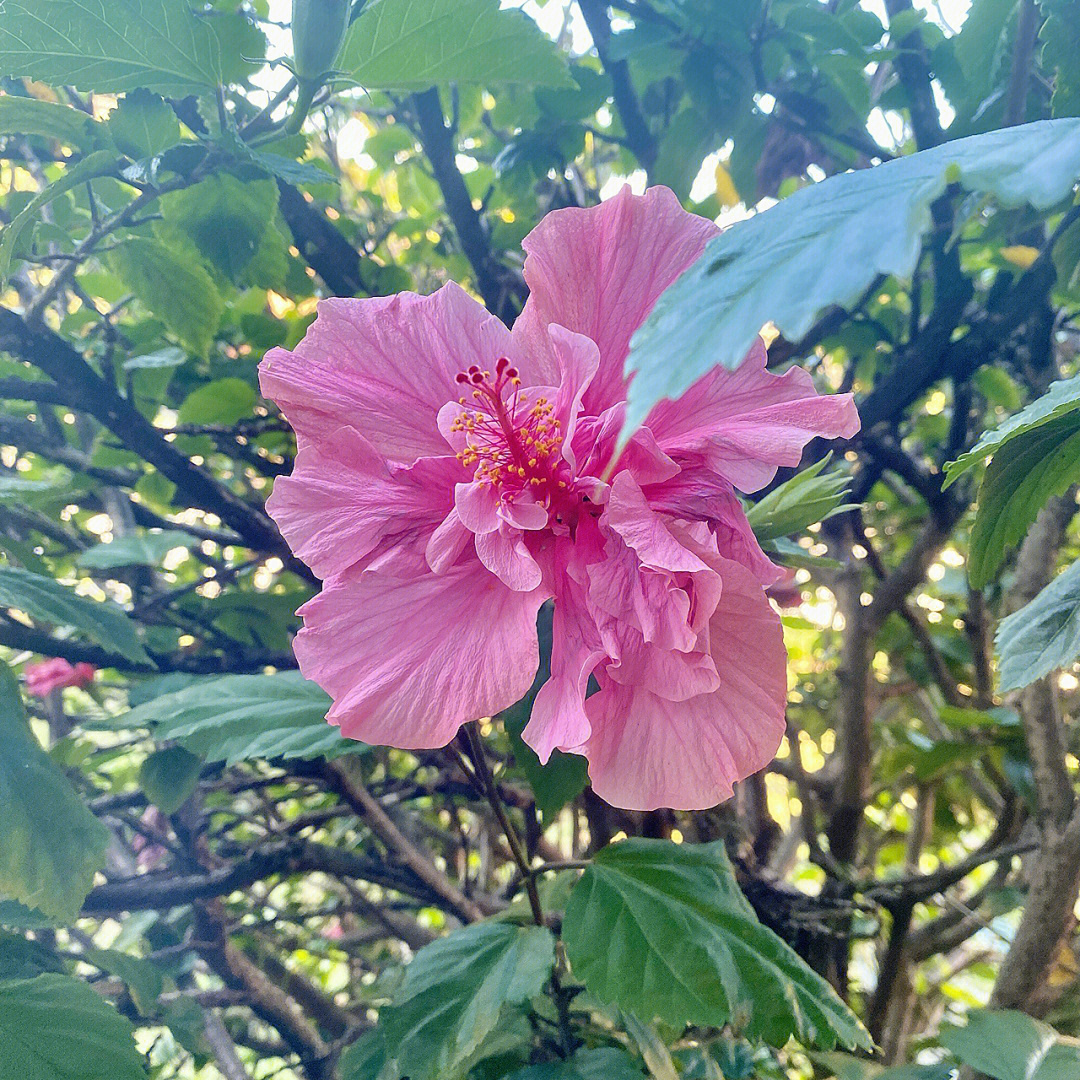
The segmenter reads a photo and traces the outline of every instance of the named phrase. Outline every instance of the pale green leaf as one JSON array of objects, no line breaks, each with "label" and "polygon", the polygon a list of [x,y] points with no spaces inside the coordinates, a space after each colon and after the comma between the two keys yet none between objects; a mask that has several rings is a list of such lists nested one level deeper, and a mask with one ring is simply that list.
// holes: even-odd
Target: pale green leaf
[{"label": "pale green leaf", "polygon": [[188,0],[5,0],[0,25],[0,70],[12,76],[26,76],[53,84],[71,84],[85,91],[114,92],[143,87],[175,94],[200,91],[218,84],[220,66],[217,40],[208,20],[196,17]]},{"label": "pale green leaf", "polygon": [[700,259],[661,296],[648,319],[633,337],[626,372],[635,373],[622,437],[625,441],[659,399],[677,398],[714,365],[736,368],[766,322],[772,320],[788,340],[800,340],[824,310],[835,305],[850,307],[879,274],[909,278],[917,263],[923,234],[931,227],[930,206],[952,181],[977,194],[992,195],[1008,207],[1028,203],[1043,210],[1066,198],[1080,174],[1080,120],[1066,119],[1023,125],[963,139],[866,169],[834,176],[802,189],[767,210],[734,225],[710,241]]},{"label": "pale green leaf", "polygon": [[674,1025],[699,1024],[720,1027],[730,1023],[747,1035],[780,1047],[793,1035],[807,1045],[870,1047],[869,1036],[827,982],[810,969],[778,936],[760,924],[740,891],[721,842],[703,845],[680,845],[665,841],[632,839],[601,849],[574,888],[563,922],[564,941],[573,972],[594,995],[644,1019],[658,1017]]},{"label": "pale green leaf", "polygon": [[92,148],[102,139],[103,127],[94,121],[92,117],[78,109],[57,103],[8,94],[0,97],[0,133],[27,136],[38,136],[56,139],[65,144],[79,149]]},{"label": "pale green leaf", "polygon": [[0,607],[19,609],[34,619],[60,627],[70,627],[86,637],[136,663],[150,663],[150,658],[136,636],[135,625],[121,608],[109,601],[97,601],[78,595],[71,589],[50,578],[11,566],[0,566]]},{"label": "pale green leaf", "polygon": [[201,679],[179,690],[158,696],[120,717],[126,727],[150,727],[157,738],[181,740],[186,748],[208,761],[224,761],[228,765],[255,758],[311,758],[336,755],[362,749],[364,745],[341,737],[340,730],[324,720],[332,700],[315,684],[302,678],[297,671],[264,675],[235,675]]},{"label": "pale green leaf", "polygon": [[31,979],[0,982],[0,1080],[145,1080],[143,1061],[135,1046],[132,1025],[85,982],[59,974],[44,974]]},{"label": "pale green leaf", "polygon": [[128,93],[109,117],[107,124],[108,131],[119,150],[136,160],[152,157],[174,145],[180,140],[181,134],[179,122],[171,107],[160,96],[140,87]]},{"label": "pale green leaf", "polygon": [[1073,1080],[1080,1075],[1080,1043],[1061,1041],[1054,1030],[1046,1024],[1018,1011],[986,1011],[971,1012],[965,1027],[944,1026],[940,1036],[941,1043],[968,1066],[996,1080]]},{"label": "pale green leaf", "polygon": [[127,986],[133,1002],[141,1016],[150,1014],[165,988],[165,978],[163,972],[152,961],[114,949],[88,948],[83,954],[88,961],[100,969],[122,980]]},{"label": "pale green leaf", "polygon": [[0,666],[0,813],[0,893],[63,923],[74,919],[103,862],[110,833],[84,806],[59,768],[47,755],[30,732],[15,680],[6,665]]},{"label": "pale green leaf", "polygon": [[763,544],[802,532],[809,526],[849,509],[857,508],[856,504],[844,503],[851,478],[840,472],[822,473],[831,459],[829,455],[801,471],[749,507],[747,518],[759,542]]},{"label": "pale green leaf", "polygon": [[501,8],[498,0],[371,0],[349,30],[337,66],[366,89],[421,89],[448,81],[480,83],[486,86],[513,84],[569,88],[574,85],[556,46],[522,11]]},{"label": "pale green leaf", "polygon": [[76,561],[79,566],[90,569],[108,569],[135,565],[160,566],[167,553],[177,548],[191,549],[198,542],[188,534],[174,530],[156,530],[149,532],[118,537],[107,543],[101,543],[80,553]]},{"label": "pale green leaf", "polygon": [[421,948],[407,968],[404,981],[392,1004],[381,1011],[380,1020],[387,1046],[401,1073],[413,1080],[448,1080],[497,1026],[504,1006],[522,1003],[542,991],[554,965],[554,938],[546,927],[521,927],[504,922],[475,923]]},{"label": "pale green leaf", "polygon": [[1076,561],[1057,576],[1026,605],[1002,620],[998,627],[995,639],[998,656],[1000,692],[1005,692],[1021,688],[1070,663],[1080,654],[1080,561]]}]

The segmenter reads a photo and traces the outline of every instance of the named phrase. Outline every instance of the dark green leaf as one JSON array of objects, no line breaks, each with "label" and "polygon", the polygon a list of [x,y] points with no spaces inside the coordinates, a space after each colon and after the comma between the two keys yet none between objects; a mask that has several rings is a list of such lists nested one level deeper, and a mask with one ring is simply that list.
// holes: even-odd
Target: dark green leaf
[{"label": "dark green leaf", "polygon": [[1080,115],[1080,73],[1077,69],[1076,57],[1080,51],[1080,2],[1076,0],[1040,0],[1039,8],[1045,19],[1039,36],[1043,43],[1042,62],[1044,68],[1052,70],[1054,87],[1052,102],[1052,114],[1056,117]]},{"label": "dark green leaf", "polygon": [[594,1049],[580,1049],[568,1060],[531,1066],[510,1074],[505,1080],[642,1080],[643,1074],[639,1066],[625,1051],[612,1047]]},{"label": "dark green leaf", "polygon": [[972,1011],[965,1027],[944,1026],[940,1035],[941,1043],[964,1063],[996,1080],[1071,1080],[1080,1075],[1080,1045],[1060,1042],[1056,1033],[1051,1027],[1018,1011],[988,1011]]},{"label": "dark green leaf", "polygon": [[181,134],[179,122],[170,106],[160,96],[140,87],[128,93],[110,116],[107,123],[108,131],[117,147],[125,154],[137,160],[152,157],[171,147],[180,140]]},{"label": "dark green leaf", "polygon": [[140,768],[139,779],[140,786],[151,803],[167,814],[175,813],[193,792],[197,784],[202,763],[200,758],[183,747],[175,746],[158,750],[147,757]]},{"label": "dark green leaf", "polygon": [[0,982],[11,979],[28,979],[44,973],[63,973],[63,966],[59,957],[40,941],[31,940],[20,934],[0,931]]},{"label": "dark green leaf", "polygon": [[99,644],[115,651],[127,659],[137,663],[150,663],[150,658],[136,637],[135,625],[121,608],[109,601],[98,602],[82,596],[52,579],[13,566],[0,566],[0,607],[21,610],[34,619],[59,627],[70,627]]},{"label": "dark green leaf", "polygon": [[0,667],[0,807],[0,888],[3,894],[63,923],[74,919],[92,885],[95,873],[102,867],[110,832],[87,810],[57,765],[47,756],[30,731],[14,677],[5,664]]},{"label": "dark green leaf", "polygon": [[879,274],[910,277],[919,256],[921,236],[930,227],[930,205],[953,180],[974,193],[993,195],[1008,206],[1029,203],[1042,210],[1066,198],[1080,173],[1080,119],[1037,122],[962,139],[868,169],[833,176],[796,192],[770,209],[734,225],[709,242],[701,258],[666,291],[633,339],[626,371],[638,373],[631,384],[623,440],[641,423],[653,405],[662,398],[677,398],[716,363],[735,369],[769,319],[790,340],[799,341],[826,307],[852,305]]},{"label": "dark green leaf", "polygon": [[520,927],[504,922],[475,923],[421,948],[407,968],[403,983],[393,1002],[379,1014],[386,1044],[401,1073],[413,1080],[447,1080],[466,1061],[497,1026],[504,1006],[522,1003],[540,992],[549,978],[554,962],[554,939],[550,931],[540,926]]},{"label": "dark green leaf", "polygon": [[106,569],[135,565],[159,566],[168,552],[177,548],[191,548],[198,542],[188,534],[173,530],[156,530],[149,532],[119,537],[107,543],[101,543],[80,553],[77,559],[78,566],[93,569]]},{"label": "dark green leaf", "polygon": [[574,84],[556,47],[525,14],[517,10],[500,8],[499,0],[428,0],[424,4],[411,0],[371,0],[349,30],[337,66],[367,89],[422,89],[441,82],[479,82],[487,86],[516,83],[537,86],[570,87]]},{"label": "dark green leaf", "polygon": [[132,237],[110,253],[109,258],[130,289],[147,308],[161,319],[183,344],[198,354],[206,354],[225,307],[219,288],[209,273],[194,254],[185,248],[164,243],[154,238]]},{"label": "dark green leaf", "polygon": [[973,587],[980,588],[989,583],[1009,550],[1021,541],[1047,499],[1064,493],[1080,476],[1080,412],[1073,411],[1012,439],[996,451],[979,489],[977,514],[971,535],[969,561],[969,577]]},{"label": "dark green leaf", "polygon": [[1057,576],[1028,604],[1000,621],[995,639],[999,666],[999,688],[1002,693],[1024,687],[1074,660],[1080,653],[1080,561],[1076,561]]},{"label": "dark green leaf", "polygon": [[732,1025],[777,1047],[793,1035],[808,1045],[870,1047],[869,1036],[831,988],[780,939],[759,923],[740,891],[721,842],[704,845],[680,845],[665,841],[631,839],[602,849],[574,888],[563,922],[564,943],[575,975],[600,999],[643,1017],[658,1017],[672,1024]]},{"label": "dark green leaf", "polygon": [[197,18],[186,0],[6,0],[0,25],[0,70],[9,75],[26,76],[54,84],[71,84],[86,91],[123,91],[143,87],[173,93],[210,88],[219,82],[218,44],[208,21]]},{"label": "dark green leaf", "polygon": [[361,749],[364,745],[346,739],[324,719],[332,701],[316,684],[303,679],[297,671],[265,675],[239,675],[216,678],[204,678],[180,690],[159,696],[129,712],[120,719],[129,727],[150,727],[159,739],[180,739],[190,751],[209,761],[224,761],[229,765],[254,758],[310,758],[336,755]]},{"label": "dark green leaf", "polygon": [[86,983],[59,974],[44,974],[32,979],[0,982],[0,1080],[146,1080],[142,1059],[135,1046],[131,1024]]},{"label": "dark green leaf", "polygon": [[151,1013],[165,987],[165,979],[161,969],[151,961],[116,950],[91,948],[84,951],[85,958],[96,967],[122,980],[127,986],[133,1002],[141,1016],[145,1016]]}]

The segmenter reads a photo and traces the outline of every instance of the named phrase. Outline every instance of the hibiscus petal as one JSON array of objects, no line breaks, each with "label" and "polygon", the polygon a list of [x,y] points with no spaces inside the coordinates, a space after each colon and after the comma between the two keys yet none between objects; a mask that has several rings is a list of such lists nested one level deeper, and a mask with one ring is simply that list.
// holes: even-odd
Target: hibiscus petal
[{"label": "hibiscus petal", "polygon": [[341,573],[375,550],[381,540],[392,535],[404,543],[416,538],[426,541],[452,506],[454,485],[465,473],[454,457],[420,459],[410,467],[392,467],[367,439],[351,427],[344,427],[300,447],[291,476],[278,478],[266,506],[294,552],[322,579]]},{"label": "hibiscus petal", "polygon": [[626,186],[618,195],[591,209],[567,208],[550,212],[522,243],[527,255],[524,272],[531,294],[513,330],[537,362],[546,363],[553,376],[557,370],[546,328],[553,322],[592,339],[600,349],[600,369],[584,397],[585,412],[595,414],[627,396],[623,368],[631,336],[651,311],[660,293],[701,254],[706,242],[719,231],[713,223],[683,210],[672,190],[658,186],[637,197]]},{"label": "hibiscus petal", "polygon": [[735,372],[718,367],[697,381],[678,401],[660,401],[645,420],[660,446],[680,464],[688,453],[703,458],[708,467],[745,492],[755,491],[771,482],[779,466],[798,466],[805,446],[813,437],[850,438],[860,429],[859,417],[851,394],[819,395],[808,372],[795,366],[779,376],[766,370],[766,350],[760,339]]},{"label": "hibiscus petal", "polygon": [[601,692],[589,698],[585,706],[593,729],[589,740],[581,751],[588,757],[590,777],[596,794],[615,806],[644,811],[658,808],[703,809],[731,797],[733,783],[765,767],[774,756],[785,730],[786,660],[780,620],[751,574],[735,562],[716,560],[723,582],[723,593],[710,627],[712,655],[722,683],[718,691],[675,703],[630,683],[620,685],[601,675]]},{"label": "hibiscus petal", "polygon": [[440,575],[430,574],[398,578],[372,571],[333,580],[299,611],[306,623],[293,645],[303,674],[320,685],[335,701],[326,718],[350,738],[404,748],[433,748],[447,744],[463,723],[493,714],[519,700],[530,687],[538,665],[536,614],[547,595],[541,591],[514,592],[472,559]]},{"label": "hibiscus petal", "polygon": [[515,591],[528,592],[537,588],[542,581],[541,569],[527,548],[520,531],[505,525],[494,531],[478,534],[475,539],[476,552],[482,563],[506,585]]},{"label": "hibiscus petal", "polygon": [[318,317],[295,350],[271,349],[260,366],[262,394],[278,403],[302,441],[318,442],[324,432],[345,424],[358,428],[387,459],[404,462],[446,453],[446,444],[437,427],[437,416],[444,403],[461,397],[456,375],[473,364],[487,370],[505,355],[527,375],[527,364],[505,326],[452,282],[428,297],[409,293],[370,299],[330,299],[320,302]]}]

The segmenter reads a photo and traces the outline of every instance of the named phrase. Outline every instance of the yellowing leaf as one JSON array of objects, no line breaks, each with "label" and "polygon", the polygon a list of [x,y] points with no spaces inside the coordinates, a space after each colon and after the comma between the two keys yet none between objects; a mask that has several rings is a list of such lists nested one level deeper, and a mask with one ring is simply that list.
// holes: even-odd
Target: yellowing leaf
[{"label": "yellowing leaf", "polygon": [[1027,245],[1016,245],[1002,248],[1000,254],[1005,260],[1022,269],[1026,269],[1031,266],[1038,257],[1040,253],[1038,249]]},{"label": "yellowing leaf", "polygon": [[726,207],[733,207],[741,203],[741,198],[730,174],[722,164],[717,164],[715,171],[716,195],[721,204]]}]

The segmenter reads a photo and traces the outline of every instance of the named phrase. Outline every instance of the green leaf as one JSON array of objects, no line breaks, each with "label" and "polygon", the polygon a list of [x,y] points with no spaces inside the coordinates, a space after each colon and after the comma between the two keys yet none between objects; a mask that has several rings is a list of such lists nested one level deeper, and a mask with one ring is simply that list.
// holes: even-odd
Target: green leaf
[{"label": "green leaf", "polygon": [[736,224],[710,241],[700,259],[662,294],[648,319],[633,337],[626,372],[637,373],[631,385],[622,442],[638,427],[657,400],[678,397],[717,363],[735,369],[766,322],[772,320],[789,341],[801,339],[824,310],[834,305],[850,307],[879,274],[910,277],[919,257],[921,237],[931,227],[930,204],[954,181],[973,193],[996,196],[1006,206],[1029,203],[1042,210],[1067,197],[1080,172],[1080,119],[1037,122],[966,138],[867,169],[834,176],[800,190],[764,212]]},{"label": "green leaf", "polygon": [[5,0],[0,26],[0,69],[9,75],[30,77],[54,85],[71,84],[85,91],[112,92],[132,90],[139,86],[174,94],[201,90],[219,83],[219,45],[208,20],[197,18],[186,0]]},{"label": "green leaf", "polygon": [[0,930],[0,982],[10,979],[28,979],[47,972],[62,973],[63,967],[61,960],[53,951],[40,941],[31,940],[20,934]]},{"label": "green leaf", "polygon": [[612,1047],[593,1049],[579,1049],[570,1060],[530,1066],[509,1075],[504,1080],[643,1080],[643,1073],[635,1061],[623,1050]]},{"label": "green leaf", "polygon": [[1043,44],[1041,60],[1044,69],[1054,71],[1053,83],[1052,114],[1056,117],[1080,115],[1080,74],[1077,70],[1076,57],[1080,48],[1080,0],[1040,0],[1039,8],[1045,19],[1039,36]]},{"label": "green leaf", "polygon": [[517,84],[553,87],[575,86],[556,46],[527,15],[517,10],[500,8],[499,0],[372,0],[349,29],[337,66],[367,89],[421,89],[443,82],[479,82],[486,86]]},{"label": "green leaf", "polygon": [[406,969],[404,981],[391,1006],[381,1010],[380,1021],[386,1042],[401,1073],[413,1080],[447,1080],[464,1063],[497,1026],[504,1006],[523,1003],[543,989],[554,964],[554,937],[545,927],[521,927],[503,922],[475,923],[421,948]]},{"label": "green leaf", "polygon": [[1052,383],[1047,392],[1010,417],[997,427],[983,433],[973,448],[945,466],[946,479],[943,488],[947,488],[964,473],[993,454],[1004,445],[1014,439],[1080,408],[1080,374],[1071,378]]},{"label": "green leaf", "polygon": [[[196,251],[230,283],[273,286],[278,280],[265,280],[266,263],[273,249],[280,255],[279,276],[284,273],[285,242],[275,225],[278,199],[278,185],[271,179],[242,181],[228,173],[220,172],[196,185],[163,197],[160,202],[163,219],[157,230],[158,239],[170,246],[176,243]],[[276,271],[270,266],[271,277]]]},{"label": "green leaf", "polygon": [[[114,152],[107,150],[97,150],[77,162],[66,165],[62,175],[45,189],[34,196],[11,222],[6,226],[0,239],[0,282],[7,278],[12,257],[18,241],[26,230],[36,219],[39,210],[64,192],[80,184],[113,172],[118,161]],[[0,20],[0,38],[2,38],[4,23]]]},{"label": "green leaf", "polygon": [[1030,603],[1000,621],[995,638],[999,670],[999,689],[1002,693],[1024,687],[1074,660],[1080,653],[1080,561],[1076,561],[1057,576]]},{"label": "green leaf", "polygon": [[979,489],[977,515],[971,534],[969,560],[969,578],[973,587],[981,588],[990,582],[1009,549],[1021,541],[1047,499],[1064,493],[1080,476],[1080,412],[1073,411],[1013,438],[995,453]]},{"label": "green leaf", "polygon": [[82,149],[94,147],[100,141],[103,129],[91,116],[73,107],[34,98],[6,94],[0,97],[0,133],[52,138],[70,146]]},{"label": "green leaf", "polygon": [[123,366],[125,370],[159,369],[179,366],[187,359],[184,351],[175,346],[166,346],[150,353],[139,355],[125,360]]},{"label": "green leaf", "polygon": [[324,720],[332,700],[315,684],[303,679],[297,671],[264,675],[237,675],[202,679],[182,689],[156,697],[119,718],[127,727],[150,727],[158,739],[181,739],[186,748],[208,761],[223,761],[229,765],[255,758],[311,758],[336,755],[363,749],[363,745],[342,737],[338,729]]},{"label": "green leaf", "polygon": [[147,757],[140,768],[139,783],[147,798],[165,814],[175,813],[191,795],[197,785],[202,762],[198,756],[181,746],[175,746],[158,750]]},{"label": "green leaf", "polygon": [[136,160],[153,157],[180,141],[181,133],[179,122],[171,107],[158,95],[140,87],[127,94],[109,117],[107,124],[108,131],[119,150]]},{"label": "green leaf", "polygon": [[949,1063],[929,1065],[905,1065],[887,1069],[878,1064],[865,1059],[839,1052],[812,1053],[812,1059],[837,1080],[950,1080],[955,1070]]},{"label": "green leaf", "polygon": [[822,474],[832,455],[828,455],[786,481],[752,505],[747,511],[747,518],[758,540],[762,544],[802,532],[808,527],[846,510],[857,508],[857,504],[844,503],[850,481],[850,477],[838,472]]},{"label": "green leaf", "polygon": [[72,590],[49,578],[13,566],[0,566],[0,607],[19,609],[35,619],[60,627],[70,627],[98,644],[115,651],[132,662],[150,664],[150,658],[136,636],[135,625],[121,608],[109,601],[99,602],[78,595]]},{"label": "green leaf", "polygon": [[972,1011],[965,1027],[944,1026],[940,1035],[940,1042],[964,1063],[996,1080],[1072,1080],[1080,1074],[1080,1044],[1061,1042],[1051,1027],[1018,1011],[986,1011]]},{"label": "green leaf", "polygon": [[760,924],[740,891],[721,842],[704,845],[680,845],[665,841],[631,839],[602,849],[574,888],[563,922],[564,942],[574,973],[595,996],[643,1018],[658,1017],[674,1025],[699,1024],[719,1027],[730,1023],[750,1037],[781,1047],[792,1034],[806,1045],[871,1047],[869,1036],[832,989],[777,936]]},{"label": "green leaf", "polygon": [[31,979],[0,982],[0,1080],[124,1080],[145,1080],[143,1061],[136,1048],[131,1024],[86,983],[63,975],[44,974]]},{"label": "green leaf", "polygon": [[64,923],[73,920],[103,863],[110,832],[86,809],[57,765],[47,755],[31,733],[14,677],[4,664],[0,668],[0,808],[0,889],[5,895]]},{"label": "green leaf", "polygon": [[188,534],[174,530],[155,530],[149,532],[119,537],[107,543],[101,543],[80,553],[76,561],[79,566],[91,569],[108,569],[135,565],[160,566],[167,553],[177,548],[191,549],[198,542]]},{"label": "green leaf", "polygon": [[85,958],[96,967],[122,980],[127,986],[133,1002],[140,1015],[149,1016],[165,988],[165,979],[161,969],[151,961],[113,949],[88,948],[84,954]]},{"label": "green leaf", "polygon": [[257,393],[250,383],[235,377],[226,377],[203,385],[188,395],[178,410],[178,421],[183,424],[217,424],[229,426],[251,415],[257,400]]},{"label": "green leaf", "polygon": [[130,289],[151,312],[159,317],[184,345],[202,356],[207,352],[224,310],[224,301],[214,280],[192,251],[147,237],[131,237],[109,254],[110,261]]}]

